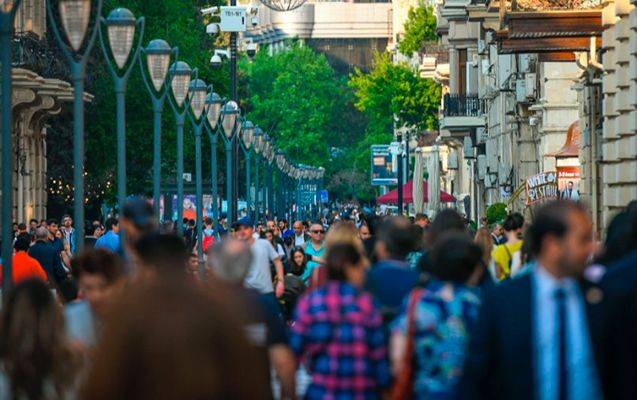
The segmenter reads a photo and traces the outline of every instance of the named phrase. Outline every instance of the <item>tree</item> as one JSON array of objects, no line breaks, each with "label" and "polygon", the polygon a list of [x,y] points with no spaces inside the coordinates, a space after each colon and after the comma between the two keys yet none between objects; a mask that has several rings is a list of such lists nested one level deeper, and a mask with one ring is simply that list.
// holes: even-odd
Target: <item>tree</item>
[{"label": "tree", "polygon": [[436,34],[437,21],[432,7],[428,5],[422,5],[416,8],[412,7],[409,11],[407,20],[404,25],[405,35],[398,45],[399,52],[410,57],[414,52],[418,52],[422,47],[425,42],[437,41],[437,32]]}]

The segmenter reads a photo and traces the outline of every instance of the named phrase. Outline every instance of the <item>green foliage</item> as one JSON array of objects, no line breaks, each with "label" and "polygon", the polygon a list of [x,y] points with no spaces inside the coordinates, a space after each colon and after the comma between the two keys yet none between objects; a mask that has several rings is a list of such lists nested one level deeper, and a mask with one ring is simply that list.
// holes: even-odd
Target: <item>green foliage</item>
[{"label": "green foliage", "polygon": [[437,22],[432,7],[428,5],[422,5],[418,7],[409,9],[408,18],[404,25],[405,33],[403,38],[398,45],[399,52],[410,57],[414,52],[418,52],[426,41],[436,41],[437,37],[436,30]]},{"label": "green foliage", "polygon": [[495,223],[499,223],[503,222],[507,215],[506,204],[502,203],[494,203],[487,208],[487,223],[490,225]]}]

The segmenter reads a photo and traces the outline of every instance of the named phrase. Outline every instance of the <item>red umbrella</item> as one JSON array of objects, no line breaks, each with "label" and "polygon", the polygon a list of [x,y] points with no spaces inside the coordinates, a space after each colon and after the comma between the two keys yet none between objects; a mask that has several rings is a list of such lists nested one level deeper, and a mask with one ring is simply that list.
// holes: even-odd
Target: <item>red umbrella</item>
[{"label": "red umbrella", "polygon": [[[378,203],[385,204],[396,204],[398,199],[398,191],[399,190],[395,189],[381,196],[376,199]],[[413,181],[409,180],[406,184],[403,185],[403,202],[406,204],[413,203]],[[444,203],[451,202],[455,202],[456,198],[447,192],[441,191],[440,194],[440,201]],[[423,193],[424,201],[428,203],[428,185],[426,181],[423,181]]]}]

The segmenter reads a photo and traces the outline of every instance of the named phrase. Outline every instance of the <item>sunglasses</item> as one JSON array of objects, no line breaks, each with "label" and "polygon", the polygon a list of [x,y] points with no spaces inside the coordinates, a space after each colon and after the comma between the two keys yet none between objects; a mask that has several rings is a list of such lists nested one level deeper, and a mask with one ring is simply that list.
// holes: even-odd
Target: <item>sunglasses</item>
[{"label": "sunglasses", "polygon": [[310,232],[313,232],[311,233],[321,234],[325,234],[325,231],[323,230],[314,230]]}]

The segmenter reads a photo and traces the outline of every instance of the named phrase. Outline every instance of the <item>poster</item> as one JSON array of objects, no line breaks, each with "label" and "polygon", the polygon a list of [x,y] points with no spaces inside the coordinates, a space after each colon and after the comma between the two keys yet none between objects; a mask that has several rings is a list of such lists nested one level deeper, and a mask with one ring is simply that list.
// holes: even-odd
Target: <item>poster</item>
[{"label": "poster", "polygon": [[579,200],[580,166],[558,166],[557,170],[559,197],[574,200]]},{"label": "poster", "polygon": [[371,145],[371,184],[376,186],[397,185],[397,173],[393,170],[392,155],[389,145]]},{"label": "poster", "polygon": [[530,177],[526,179],[526,205],[530,205],[547,200],[556,199],[558,196],[557,173],[553,171],[548,172],[544,172]]},{"label": "poster", "polygon": [[[191,219],[196,220],[197,213],[197,209],[198,209],[195,195],[184,195],[183,198],[182,208],[182,212],[183,218]],[[212,218],[212,195],[203,195],[203,218],[209,217]],[[177,196],[173,194],[172,203],[173,215],[173,219],[177,219]]]}]

